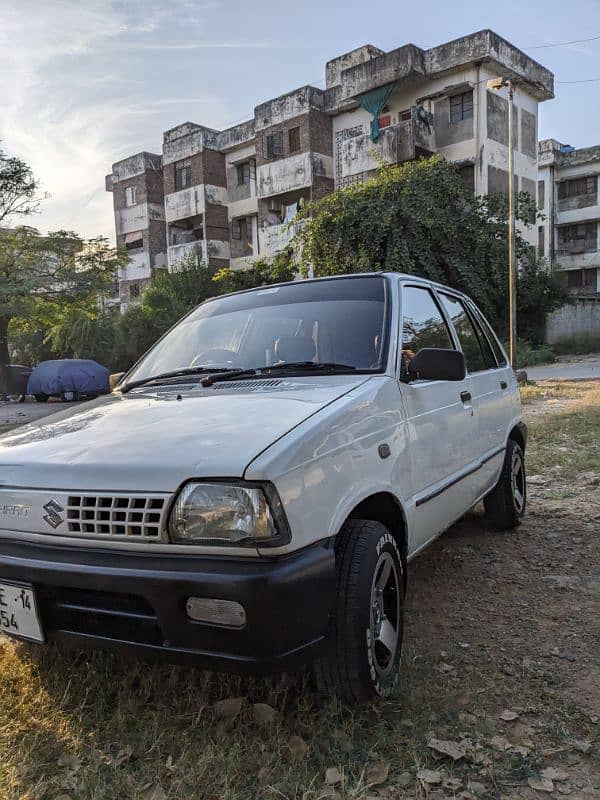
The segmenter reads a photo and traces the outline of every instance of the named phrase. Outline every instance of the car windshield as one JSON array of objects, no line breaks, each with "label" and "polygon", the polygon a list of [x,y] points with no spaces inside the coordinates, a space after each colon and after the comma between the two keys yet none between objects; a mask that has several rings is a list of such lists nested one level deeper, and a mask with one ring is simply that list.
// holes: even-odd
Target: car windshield
[{"label": "car windshield", "polygon": [[381,275],[305,282],[269,287],[215,299],[200,306],[178,324],[144,356],[127,376],[127,383],[147,380],[153,376],[182,369],[207,366],[216,370],[261,369],[289,363],[309,362],[347,365],[351,370],[380,371],[385,362],[386,283]]}]

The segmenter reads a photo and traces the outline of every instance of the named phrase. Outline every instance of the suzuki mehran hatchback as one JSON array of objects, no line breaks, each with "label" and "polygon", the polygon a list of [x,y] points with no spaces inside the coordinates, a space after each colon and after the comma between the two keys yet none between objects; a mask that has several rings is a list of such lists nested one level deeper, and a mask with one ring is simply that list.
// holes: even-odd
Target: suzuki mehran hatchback
[{"label": "suzuki mehran hatchback", "polygon": [[526,503],[524,453],[526,440],[516,379],[499,341],[476,306],[457,291],[403,274],[363,274],[275,285],[211,299],[183,318],[123,377],[111,394],[0,437],[0,624],[5,633],[35,642],[57,640],[172,660],[189,660],[214,669],[260,672],[288,669],[311,661],[320,688],[355,702],[390,693],[395,682],[401,655],[407,563],[482,498],[491,525],[502,530],[520,523]]}]

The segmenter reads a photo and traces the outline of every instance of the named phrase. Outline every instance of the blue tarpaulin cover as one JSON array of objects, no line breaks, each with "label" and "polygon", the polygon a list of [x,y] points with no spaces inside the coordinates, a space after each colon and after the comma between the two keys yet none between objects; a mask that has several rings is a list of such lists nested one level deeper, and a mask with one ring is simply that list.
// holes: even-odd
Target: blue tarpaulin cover
[{"label": "blue tarpaulin cover", "polygon": [[109,370],[92,360],[80,359],[62,359],[41,362],[34,370],[29,378],[27,389],[27,394],[61,395],[65,392],[77,392],[81,394],[89,394],[104,393],[109,391]]}]

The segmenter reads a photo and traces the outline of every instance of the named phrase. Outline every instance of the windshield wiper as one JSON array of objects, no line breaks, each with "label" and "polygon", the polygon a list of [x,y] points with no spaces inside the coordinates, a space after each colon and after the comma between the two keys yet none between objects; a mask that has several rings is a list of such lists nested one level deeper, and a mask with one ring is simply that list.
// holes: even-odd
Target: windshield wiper
[{"label": "windshield wiper", "polygon": [[262,367],[219,372],[209,376],[201,380],[202,386],[208,387],[217,382],[264,375],[268,375],[272,372],[277,371],[318,371],[325,372],[329,371],[333,372],[340,371],[355,371],[356,367],[349,365],[332,362],[322,362],[301,361],[297,362],[283,362],[275,365]]},{"label": "windshield wiper", "polygon": [[[183,376],[212,372],[216,369],[220,369],[219,374],[227,374],[223,368],[219,368],[207,366],[193,366],[170,371],[149,376],[145,378],[126,383],[120,390],[123,395],[133,389],[155,381],[160,381]],[[230,371],[239,372],[239,370],[233,369]]]}]

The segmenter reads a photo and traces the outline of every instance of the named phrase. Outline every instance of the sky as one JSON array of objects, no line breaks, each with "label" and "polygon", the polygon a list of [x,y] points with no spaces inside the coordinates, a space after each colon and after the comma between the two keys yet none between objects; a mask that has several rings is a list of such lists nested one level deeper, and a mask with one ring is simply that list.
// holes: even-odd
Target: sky
[{"label": "sky", "polygon": [[600,0],[505,0],[493,3],[477,0],[410,2],[403,0],[301,0],[297,3],[267,0],[0,0],[0,146],[11,155],[18,155],[30,165],[49,197],[29,223],[42,230],[72,229],[87,237],[104,235],[114,240],[112,196],[104,190],[104,177],[116,161],[140,151],[160,152],[163,131],[187,120],[220,129],[252,117],[255,105],[305,84],[323,87],[325,62],[367,42],[387,51],[411,42],[425,49],[484,28],[491,28],[554,72],[556,99],[539,105],[539,138],[554,138],[577,147],[600,144]]}]

